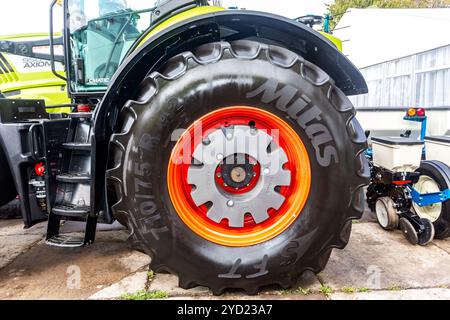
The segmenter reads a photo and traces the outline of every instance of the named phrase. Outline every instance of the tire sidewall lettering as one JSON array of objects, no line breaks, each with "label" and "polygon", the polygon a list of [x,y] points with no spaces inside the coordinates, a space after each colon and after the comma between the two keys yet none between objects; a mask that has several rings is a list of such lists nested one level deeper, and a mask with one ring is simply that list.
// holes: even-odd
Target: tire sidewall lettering
[{"label": "tire sidewall lettering", "polygon": [[[322,112],[316,105],[312,104],[312,100],[304,93],[300,93],[298,89],[288,84],[280,86],[279,80],[269,78],[266,82],[246,94],[246,98],[259,98],[260,102],[266,104],[274,103],[277,109],[284,112],[299,124],[305,131],[315,151],[316,159],[320,166],[327,167],[332,163],[339,164],[339,159],[336,147],[336,143],[328,128],[321,117]],[[294,114],[289,110],[293,108],[296,112]]]}]

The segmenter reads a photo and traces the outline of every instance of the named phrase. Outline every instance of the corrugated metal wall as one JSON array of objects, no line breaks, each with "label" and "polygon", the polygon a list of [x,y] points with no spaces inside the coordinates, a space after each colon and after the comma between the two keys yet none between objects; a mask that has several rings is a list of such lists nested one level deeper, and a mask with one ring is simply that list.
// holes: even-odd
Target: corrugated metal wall
[{"label": "corrugated metal wall", "polygon": [[450,45],[409,56],[362,68],[361,71],[367,82],[370,93],[351,98],[353,103],[357,108],[374,107],[405,107],[418,106],[427,108],[438,107],[450,107]]}]

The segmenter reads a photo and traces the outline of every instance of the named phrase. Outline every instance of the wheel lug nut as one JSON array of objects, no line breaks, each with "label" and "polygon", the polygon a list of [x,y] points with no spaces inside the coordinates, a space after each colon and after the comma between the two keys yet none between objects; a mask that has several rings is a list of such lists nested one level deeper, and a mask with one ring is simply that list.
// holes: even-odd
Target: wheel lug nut
[{"label": "wheel lug nut", "polygon": [[211,142],[212,141],[208,138],[205,139],[201,142],[205,145],[209,145]]},{"label": "wheel lug nut", "polygon": [[268,168],[264,168],[263,171],[264,174],[269,174],[270,173],[270,169]]},{"label": "wheel lug nut", "polygon": [[223,160],[224,156],[223,154],[217,154],[216,158],[218,159],[216,160]]},{"label": "wheel lug nut", "polygon": [[233,207],[234,205],[234,201],[233,200],[229,200],[228,199],[227,204],[229,207]]},{"label": "wheel lug nut", "polygon": [[227,133],[226,135],[227,139],[232,139],[233,135],[231,133]]}]

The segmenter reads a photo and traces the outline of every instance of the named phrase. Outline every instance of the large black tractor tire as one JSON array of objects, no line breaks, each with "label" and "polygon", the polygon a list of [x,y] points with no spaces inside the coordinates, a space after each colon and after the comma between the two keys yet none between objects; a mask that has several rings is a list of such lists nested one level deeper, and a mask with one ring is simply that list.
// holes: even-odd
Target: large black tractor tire
[{"label": "large black tractor tire", "polygon": [[[431,179],[431,182],[436,184],[441,192],[442,191],[450,188],[450,168],[442,162],[433,160],[434,161],[423,161],[417,171],[421,174],[421,178]],[[427,218],[433,222],[435,233],[435,238],[442,239],[450,237],[450,199],[445,202],[438,205],[441,209],[437,216],[432,219],[426,215],[427,212],[415,205],[414,206],[417,214],[422,218]],[[439,190],[417,190],[420,192],[426,192],[437,191]],[[421,180],[414,186],[419,188],[418,184],[422,181]],[[430,205],[430,209],[434,208]]]},{"label": "large black tractor tire", "polygon": [[1,184],[0,191],[0,207],[8,203],[14,199],[17,195],[17,193],[12,175],[5,155],[1,147],[0,148],[0,180]]},{"label": "large black tractor tire", "polygon": [[[109,170],[107,171],[108,199],[116,218],[128,226],[132,241],[139,243],[152,258],[151,268],[157,272],[164,271],[178,275],[180,288],[190,288],[201,285],[211,288],[214,294],[220,294],[227,288],[243,289],[250,294],[256,294],[262,287],[276,284],[286,288],[294,286],[302,273],[308,269],[316,273],[324,269],[333,248],[344,248],[349,240],[353,219],[360,219],[364,209],[364,186],[369,182],[369,168],[365,157],[366,137],[355,117],[355,108],[324,71],[288,50],[251,41],[238,41],[233,43],[211,43],[172,58],[157,72],[152,73],[143,81],[135,98],[127,102],[120,115],[119,130],[111,137]],[[226,246],[209,241],[195,233],[182,221],[171,200],[167,184],[168,163],[176,141],[170,137],[175,130],[188,127],[205,114],[230,106],[248,106],[263,109],[284,120],[296,133],[304,144],[310,159],[311,181],[309,196],[298,218],[281,234],[262,243],[246,246]]]}]

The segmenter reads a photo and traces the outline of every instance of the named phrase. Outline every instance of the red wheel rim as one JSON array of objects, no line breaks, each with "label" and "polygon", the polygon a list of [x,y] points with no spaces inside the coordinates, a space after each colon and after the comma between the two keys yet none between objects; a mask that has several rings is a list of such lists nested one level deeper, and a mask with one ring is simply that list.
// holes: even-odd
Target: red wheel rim
[{"label": "red wheel rim", "polygon": [[[167,177],[169,194],[172,202],[177,213],[184,223],[195,233],[205,239],[218,244],[237,247],[255,245],[270,240],[283,232],[297,219],[305,204],[309,195],[311,180],[311,173],[309,157],[306,148],[297,133],[284,121],[272,113],[258,108],[240,106],[219,109],[204,116],[189,127],[178,140],[172,152],[168,167]],[[188,172],[191,165],[193,150],[212,132],[228,126],[250,126],[260,130],[264,130],[271,136],[276,139],[279,146],[286,154],[288,162],[283,165],[283,169],[290,171],[291,177],[289,186],[278,187],[278,192],[286,198],[278,210],[268,209],[269,218],[264,222],[257,224],[251,216],[246,216],[244,226],[240,228],[229,227],[227,221],[215,222],[209,219],[207,215],[208,209],[206,205],[197,206],[191,196],[193,186],[188,183]],[[252,189],[255,185],[249,184],[248,188]],[[239,193],[247,191],[238,189]],[[220,184],[216,179],[215,183]]]}]

